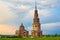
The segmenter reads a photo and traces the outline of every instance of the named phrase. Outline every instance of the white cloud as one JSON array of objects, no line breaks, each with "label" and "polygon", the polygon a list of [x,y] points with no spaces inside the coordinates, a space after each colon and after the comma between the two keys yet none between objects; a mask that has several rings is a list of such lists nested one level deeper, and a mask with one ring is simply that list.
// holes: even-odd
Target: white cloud
[{"label": "white cloud", "polygon": [[52,15],[50,11],[44,10],[39,10],[39,15],[44,17],[48,17]]},{"label": "white cloud", "polygon": [[8,35],[15,34],[16,29],[15,26],[13,26],[5,24],[0,24],[0,34]]},{"label": "white cloud", "polygon": [[18,0],[21,2],[29,2],[32,3],[30,2],[35,2],[35,0]]},{"label": "white cloud", "polygon": [[[56,23],[47,23],[47,24],[42,24],[41,27],[43,31],[43,34],[49,34],[50,32],[55,32],[55,35],[57,31],[59,31],[60,28],[60,22],[56,22]],[[58,30],[57,30],[58,29]],[[56,31],[56,32],[55,31]]]},{"label": "white cloud", "polygon": [[45,7],[46,5],[46,9],[47,7],[52,8],[56,7],[57,1],[58,0],[42,0],[39,2],[41,7]]},{"label": "white cloud", "polygon": [[21,10],[28,10],[29,8],[29,7],[25,5],[22,5],[17,7]]},{"label": "white cloud", "polygon": [[33,26],[28,26],[30,27],[27,27],[28,32],[29,30],[29,35],[31,35],[32,27]]},{"label": "white cloud", "polygon": [[[43,25],[41,26],[47,30],[54,30],[56,28],[54,27],[60,26],[60,22],[55,22],[57,23],[53,23],[41,24]],[[43,27],[43,26],[44,26],[45,27]]]},{"label": "white cloud", "polygon": [[11,10],[8,5],[3,2],[0,2],[0,22],[7,20],[13,19],[17,17],[17,15],[15,13],[11,12]]},{"label": "white cloud", "polygon": [[43,1],[41,1],[40,4],[43,5],[48,5],[48,2],[45,0]]}]

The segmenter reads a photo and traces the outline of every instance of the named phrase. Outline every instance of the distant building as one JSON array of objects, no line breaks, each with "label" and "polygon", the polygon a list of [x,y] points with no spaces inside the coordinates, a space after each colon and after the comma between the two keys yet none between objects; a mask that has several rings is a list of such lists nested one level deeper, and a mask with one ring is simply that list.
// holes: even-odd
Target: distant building
[{"label": "distant building", "polygon": [[16,36],[24,38],[28,37],[28,31],[25,30],[23,25],[22,23],[19,29],[20,30],[16,30]]},{"label": "distant building", "polygon": [[41,25],[39,21],[38,14],[37,5],[35,3],[35,9],[34,13],[35,11],[34,16],[32,27],[32,34],[31,32],[32,36],[33,37],[42,37]]}]

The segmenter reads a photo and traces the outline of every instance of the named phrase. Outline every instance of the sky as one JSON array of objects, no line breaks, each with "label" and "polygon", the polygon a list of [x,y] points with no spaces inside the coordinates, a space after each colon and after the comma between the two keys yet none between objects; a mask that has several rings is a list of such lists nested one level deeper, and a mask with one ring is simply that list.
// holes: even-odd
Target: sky
[{"label": "sky", "polygon": [[[11,34],[15,34],[15,31],[19,29],[19,27],[21,24],[22,22],[24,24],[25,28],[25,29],[29,31],[29,34],[31,34],[32,27],[34,15],[35,5],[35,0],[0,0],[0,34],[8,35],[6,34],[10,35]],[[41,29],[44,35],[45,34],[60,34],[60,0],[36,0],[37,4],[37,8],[40,21],[41,25]]]}]

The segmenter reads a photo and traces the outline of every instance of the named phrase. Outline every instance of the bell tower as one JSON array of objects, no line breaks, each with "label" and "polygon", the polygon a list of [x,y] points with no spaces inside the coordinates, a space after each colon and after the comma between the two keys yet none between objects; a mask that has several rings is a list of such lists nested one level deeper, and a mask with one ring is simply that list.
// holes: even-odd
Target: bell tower
[{"label": "bell tower", "polygon": [[35,1],[35,6],[34,17],[32,27],[32,34],[31,32],[32,36],[33,37],[42,37],[41,25],[41,24],[38,17],[38,12],[37,7],[37,3]]}]

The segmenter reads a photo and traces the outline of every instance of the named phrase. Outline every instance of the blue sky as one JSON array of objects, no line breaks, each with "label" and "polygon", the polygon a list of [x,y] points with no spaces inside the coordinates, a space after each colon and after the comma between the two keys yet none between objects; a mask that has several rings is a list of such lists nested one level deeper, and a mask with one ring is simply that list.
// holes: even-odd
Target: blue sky
[{"label": "blue sky", "polygon": [[[15,34],[15,32],[18,28],[19,29],[20,24],[23,23],[25,27],[25,29],[31,31],[33,22],[34,14],[34,9],[35,11],[34,6],[35,8],[34,4],[35,6],[35,0],[0,0],[0,34]],[[60,34],[60,0],[36,0],[37,2],[38,11],[39,17],[40,18],[41,28],[43,32],[43,34]]]}]

